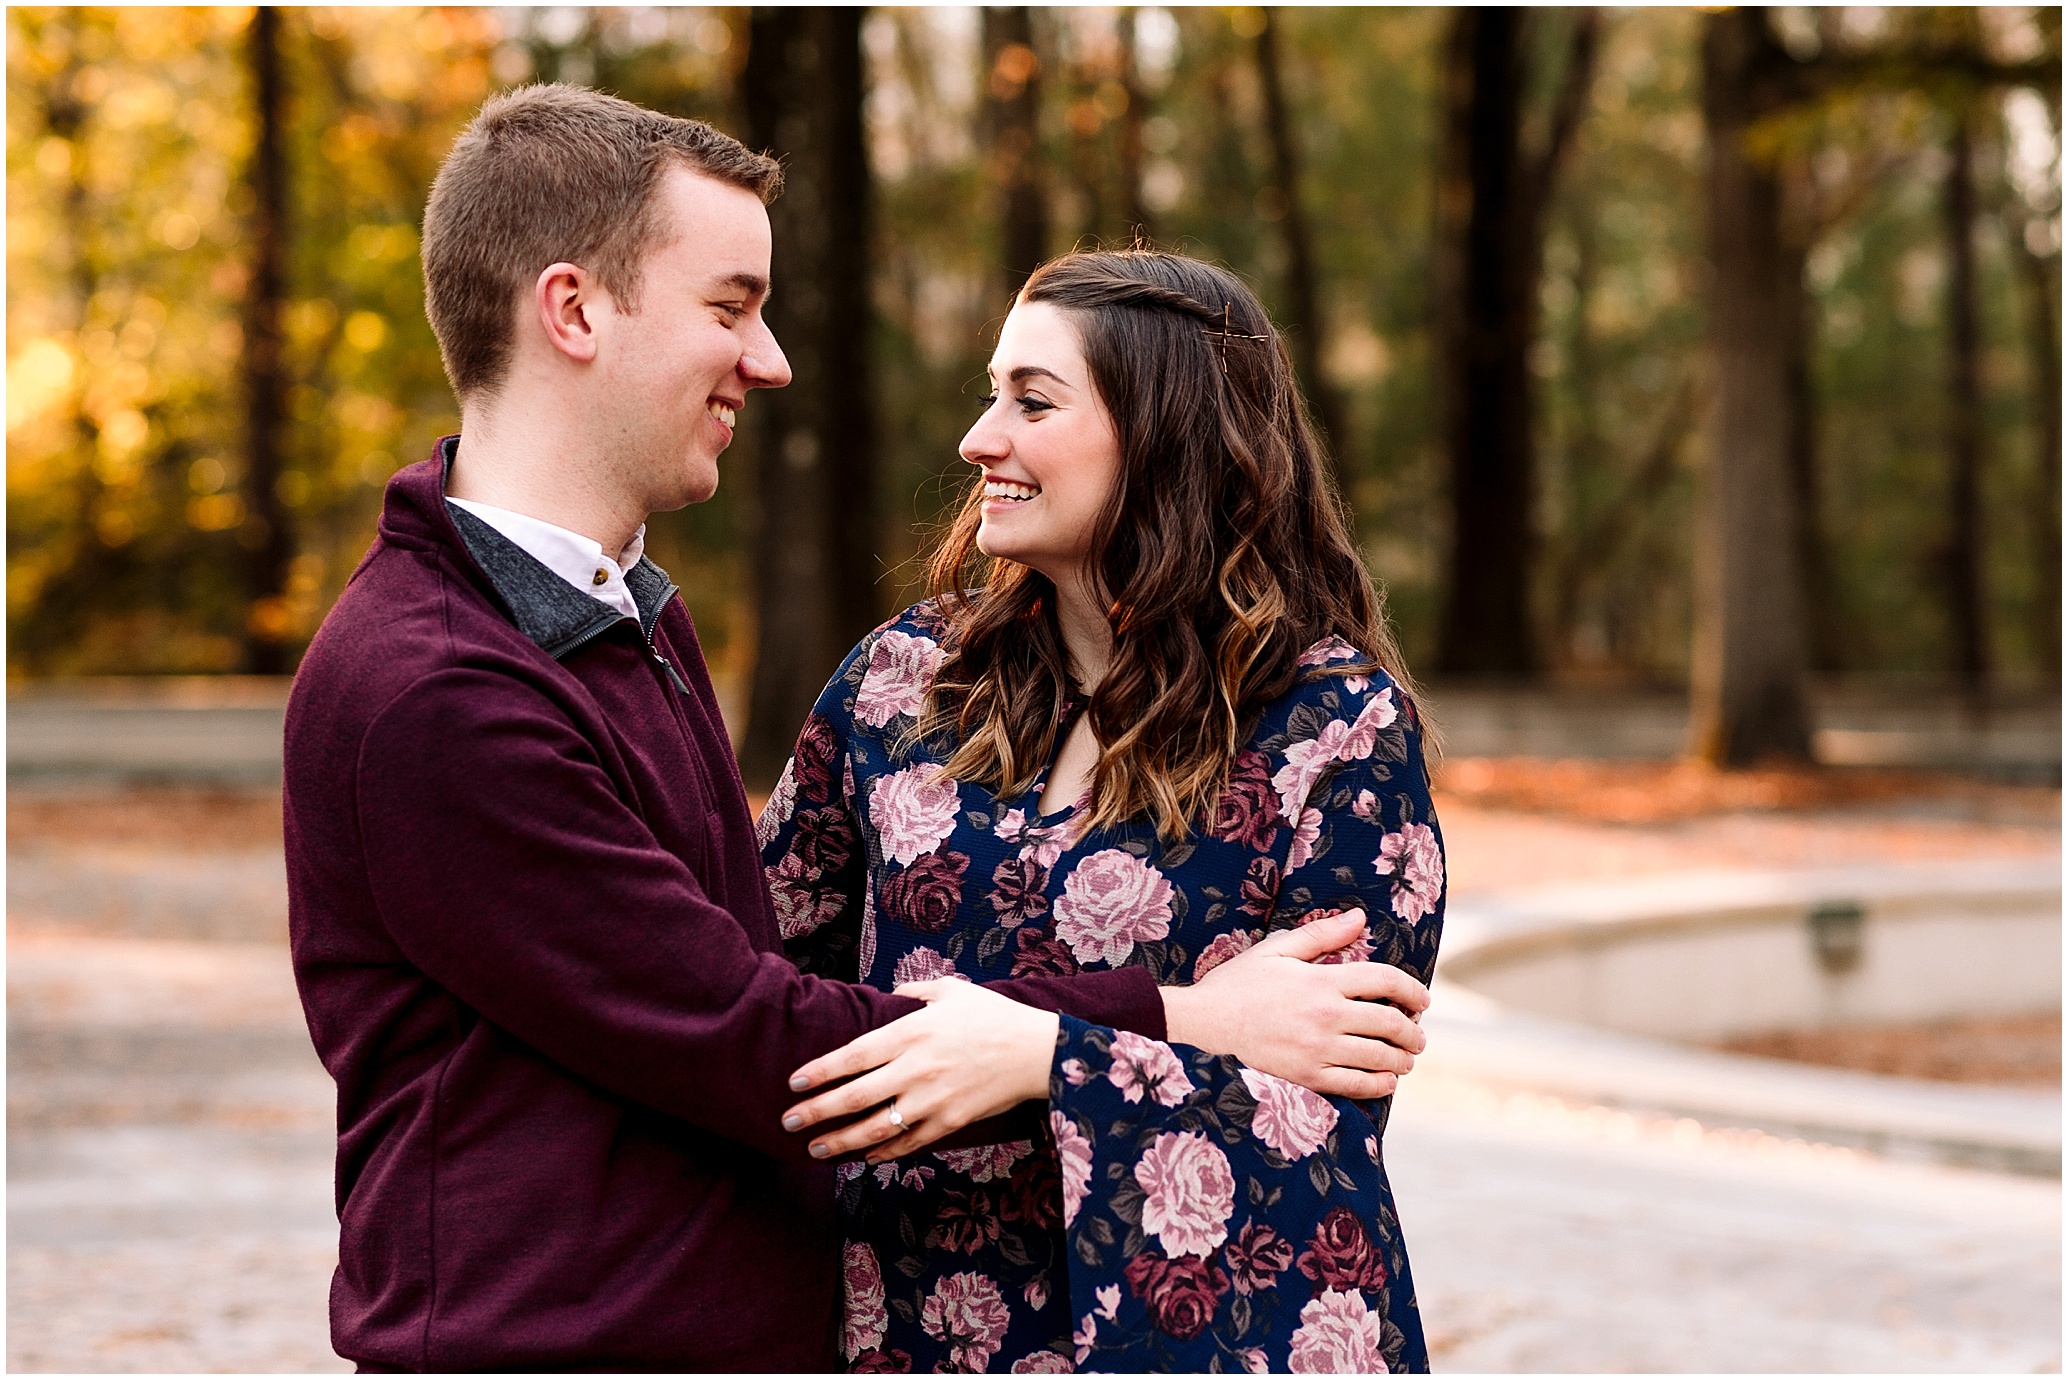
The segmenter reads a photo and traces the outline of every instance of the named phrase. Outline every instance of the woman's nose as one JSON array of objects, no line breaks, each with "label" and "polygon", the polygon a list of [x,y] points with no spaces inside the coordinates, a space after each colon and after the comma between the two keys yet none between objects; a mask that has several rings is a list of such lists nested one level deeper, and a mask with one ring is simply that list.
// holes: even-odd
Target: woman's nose
[{"label": "woman's nose", "polygon": [[979,466],[1005,458],[1010,449],[1003,425],[995,421],[995,408],[986,411],[966,433],[958,449],[961,459]]}]

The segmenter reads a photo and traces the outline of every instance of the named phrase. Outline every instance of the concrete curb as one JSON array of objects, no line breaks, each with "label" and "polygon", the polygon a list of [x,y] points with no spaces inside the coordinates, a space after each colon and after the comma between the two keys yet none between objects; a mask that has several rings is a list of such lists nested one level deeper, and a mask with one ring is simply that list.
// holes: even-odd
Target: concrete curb
[{"label": "concrete curb", "polygon": [[1884,865],[1767,873],[1704,872],[1551,887],[1458,903],[1446,921],[1445,949],[1435,1003],[1425,1019],[1431,1046],[1420,1067],[1501,1087],[1858,1147],[1899,1156],[2060,1177],[2063,1103],[2059,1092],[1947,1084],[1727,1054],[1614,1032],[1516,1010],[1470,989],[1467,975],[1478,960],[1511,946],[1601,942],[1619,928],[1730,922],[1732,915],[1811,905],[1835,897],[1923,903],[1935,897],[1972,901],[2049,894],[2058,907],[2060,870],[2057,858],[1966,864]]}]

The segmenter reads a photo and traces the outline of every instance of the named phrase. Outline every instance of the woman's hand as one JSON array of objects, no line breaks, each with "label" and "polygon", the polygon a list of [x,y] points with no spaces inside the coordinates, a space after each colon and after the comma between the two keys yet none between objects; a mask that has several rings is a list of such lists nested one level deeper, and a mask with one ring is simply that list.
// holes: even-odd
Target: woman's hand
[{"label": "woman's hand", "polygon": [[[1028,1100],[1046,1099],[1060,1018],[956,978],[899,985],[896,993],[928,1002],[927,1007],[883,1026],[798,1069],[789,1084],[798,1093],[841,1078],[854,1080],[796,1105],[784,1116],[783,1127],[792,1131],[876,1109],[872,1114],[812,1141],[811,1153],[820,1159],[866,1149],[871,1163],[907,1155],[959,1129]],[[893,1107],[902,1124],[892,1121]]]},{"label": "woman's hand", "polygon": [[1366,962],[1323,964],[1315,961],[1364,935],[1365,913],[1354,910],[1273,934],[1214,969],[1195,986],[1163,988],[1169,1039],[1218,1053],[1233,1054],[1248,1065],[1325,1094],[1367,1099],[1390,1095],[1427,1043],[1416,1021],[1430,996],[1424,984],[1391,965]]}]

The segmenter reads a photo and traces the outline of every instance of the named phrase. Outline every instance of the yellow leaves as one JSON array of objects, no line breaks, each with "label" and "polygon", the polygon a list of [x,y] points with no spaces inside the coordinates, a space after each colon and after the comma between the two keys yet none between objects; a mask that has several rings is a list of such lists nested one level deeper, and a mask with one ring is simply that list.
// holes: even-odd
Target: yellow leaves
[{"label": "yellow leaves", "polygon": [[73,165],[74,151],[72,142],[54,135],[44,139],[38,147],[35,159],[35,167],[43,176],[53,181],[59,181],[70,177]]},{"label": "yellow leaves", "polygon": [[241,525],[244,515],[244,505],[240,496],[219,493],[192,498],[188,503],[186,511],[189,525],[197,530],[210,532],[227,530]]},{"label": "yellow leaves", "polygon": [[69,398],[76,368],[72,353],[56,339],[43,338],[31,342],[9,361],[7,373],[7,430],[10,434]]},{"label": "yellow leaves", "polygon": [[189,470],[189,485],[196,495],[205,496],[219,492],[227,484],[228,475],[227,468],[220,459],[211,456],[195,461]]},{"label": "yellow leaves", "polygon": [[172,211],[161,217],[156,225],[156,236],[174,251],[185,251],[194,247],[200,238],[201,226],[195,217],[183,211]]},{"label": "yellow leaves", "polygon": [[387,322],[376,313],[362,310],[354,313],[347,320],[344,332],[348,345],[362,353],[370,353],[379,348],[387,337]]},{"label": "yellow leaves", "polygon": [[353,257],[373,263],[397,262],[413,258],[417,251],[417,231],[409,225],[362,224],[354,228],[347,239],[347,250]]}]

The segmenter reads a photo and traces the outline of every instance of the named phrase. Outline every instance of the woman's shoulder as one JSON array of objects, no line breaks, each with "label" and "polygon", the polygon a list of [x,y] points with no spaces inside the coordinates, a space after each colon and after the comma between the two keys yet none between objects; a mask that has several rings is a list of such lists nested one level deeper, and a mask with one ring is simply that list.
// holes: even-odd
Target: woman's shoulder
[{"label": "woman's shoulder", "polygon": [[1294,731],[1293,737],[1313,737],[1327,722],[1340,721],[1365,727],[1390,727],[1397,723],[1404,729],[1419,729],[1418,713],[1409,694],[1377,660],[1341,637],[1330,634],[1307,647],[1297,658],[1298,676],[1291,687],[1264,710],[1258,732],[1268,734],[1273,723]]},{"label": "woman's shoulder", "polygon": [[936,599],[918,602],[877,627],[856,645],[836,677],[853,695],[852,715],[858,723],[874,729],[905,728],[918,717],[944,657],[950,622]]}]

